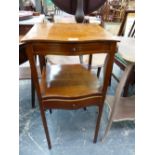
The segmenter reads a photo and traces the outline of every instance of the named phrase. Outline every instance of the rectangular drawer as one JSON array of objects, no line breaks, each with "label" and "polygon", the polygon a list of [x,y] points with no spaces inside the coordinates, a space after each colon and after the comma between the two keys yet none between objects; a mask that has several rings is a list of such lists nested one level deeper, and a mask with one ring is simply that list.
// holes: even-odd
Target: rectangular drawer
[{"label": "rectangular drawer", "polygon": [[106,43],[101,42],[99,43],[35,43],[33,44],[33,48],[36,54],[42,53],[44,55],[52,54],[53,55],[77,55],[88,54],[103,53],[103,51],[107,51],[106,52],[111,50],[111,43],[109,42],[104,42]]}]

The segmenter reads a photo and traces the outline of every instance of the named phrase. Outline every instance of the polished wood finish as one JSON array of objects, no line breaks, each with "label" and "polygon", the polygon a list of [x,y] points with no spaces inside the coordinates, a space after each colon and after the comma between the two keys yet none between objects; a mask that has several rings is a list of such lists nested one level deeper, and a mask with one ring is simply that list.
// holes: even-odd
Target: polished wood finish
[{"label": "polished wood finish", "polygon": [[[109,81],[111,75],[114,56],[116,49],[116,44],[117,40],[114,38],[107,32],[99,26],[94,24],[39,24],[34,26],[26,36],[22,39],[27,45],[26,51],[29,59],[32,72],[32,76],[39,101],[41,116],[47,140],[49,149],[51,149],[51,143],[48,130],[45,114],[45,110],[54,108],[59,109],[76,109],[83,108],[87,106],[97,106],[99,110],[96,126],[94,138],[94,142],[96,142],[98,134],[100,122],[102,114],[103,105]],[[99,53],[108,53],[105,62],[105,66],[103,71],[104,77],[103,82],[100,84],[97,78],[83,66],[78,64],[66,65],[55,65],[49,66],[49,62],[48,64],[45,60],[42,67],[42,74],[41,83],[39,82],[38,77],[34,56],[37,55],[43,57],[47,55],[67,55],[69,56]]]},{"label": "polished wood finish", "polygon": [[102,94],[100,90],[100,85],[98,80],[96,76],[94,75],[81,65],[80,64],[68,65],[53,65],[47,64],[46,67],[46,71],[44,68],[42,75],[42,80],[40,85],[41,89],[42,98],[44,103],[43,102],[44,109],[46,109],[51,108],[49,107],[60,109],[58,108],[69,109],[75,109],[82,108],[84,103],[85,106],[95,105],[99,103],[102,98]]},{"label": "polished wood finish", "polygon": [[[68,23],[70,24],[64,23],[57,23],[53,24],[49,23],[44,23],[42,24],[38,24],[34,26],[31,30],[32,31],[22,38],[22,41],[31,42],[44,42],[48,43],[49,42],[64,43],[66,42],[69,47],[68,42],[71,43],[76,43],[74,44],[81,42],[81,43],[94,42],[94,43],[99,44],[99,42],[107,41],[105,42],[108,42],[104,45],[105,47],[111,44],[111,42],[115,42],[116,40],[116,38],[114,37],[108,32],[100,26],[95,24],[84,24]],[[97,45],[96,44],[96,49],[97,47]],[[93,45],[91,44],[90,44],[91,46]],[[80,46],[83,47],[83,46],[84,45]],[[91,48],[89,47],[88,47],[86,48]],[[98,47],[99,49],[101,48],[99,47]],[[73,51],[74,53],[74,48]]]},{"label": "polished wood finish", "polygon": [[[100,85],[96,76],[91,74],[86,68],[79,64],[63,65],[53,65],[47,64],[46,67],[46,72],[45,69],[43,74],[42,72],[42,75],[46,74],[46,77],[42,76],[41,89],[42,87],[42,95],[44,99],[48,99],[48,97],[53,97],[70,98],[79,98],[83,96],[87,96],[91,94],[96,94],[101,95],[99,89],[99,87]],[[46,82],[46,83],[44,82],[45,80]],[[66,84],[67,82],[67,86]]]},{"label": "polished wood finish", "polygon": [[[67,41],[75,43],[70,45],[66,44],[65,43],[60,45],[61,44],[56,43],[51,46],[47,45],[49,49],[48,50],[52,50],[53,52],[53,54],[62,55],[62,53],[60,53],[60,49],[56,48],[58,47],[60,48],[61,46],[61,51],[64,50],[65,54],[66,55],[70,55],[70,51],[74,51],[76,53],[73,55],[78,55],[81,54],[82,56],[82,51],[80,54],[80,51],[87,50],[87,53],[84,54],[91,54],[94,52],[93,49],[98,50],[98,53],[103,53],[102,50],[102,48],[106,49],[105,50],[109,48],[110,43],[102,44],[103,47],[98,43],[93,43],[90,45],[82,43],[81,45],[77,44],[76,45],[76,41],[81,41],[85,42],[92,41],[92,39],[98,41],[96,40],[101,41],[103,38],[104,35],[104,40],[108,40],[111,41],[116,39],[112,37],[111,34],[106,31],[101,27],[99,25],[93,24],[79,24],[71,23],[73,24],[59,23],[54,24],[48,23],[50,24],[45,24],[39,25],[39,31],[34,30],[37,29],[37,26],[31,30],[31,36],[33,32],[32,40],[45,41],[47,38],[47,41],[51,39],[54,41],[55,40],[56,40],[60,42],[65,42]],[[44,48],[42,45],[38,45],[38,44],[34,47],[35,49],[37,45],[37,47],[39,50],[43,50],[47,52],[48,54],[47,47]],[[103,66],[104,62],[104,58],[103,57],[102,65],[99,66],[98,64],[92,66],[98,68],[98,78],[100,74],[100,67]],[[89,64],[92,59],[87,60],[82,63],[86,64]],[[60,31],[62,31],[63,30],[62,34],[60,35],[58,35]],[[25,39],[29,40],[29,36],[28,35]],[[43,31],[45,28],[46,25],[46,30],[44,33]],[[39,40],[37,39],[37,35],[39,36]],[[70,32],[67,31],[69,28]],[[50,30],[50,34],[48,33]],[[45,35],[48,34],[48,36]],[[91,55],[90,58],[92,57]],[[78,35],[78,39],[77,37]]]}]

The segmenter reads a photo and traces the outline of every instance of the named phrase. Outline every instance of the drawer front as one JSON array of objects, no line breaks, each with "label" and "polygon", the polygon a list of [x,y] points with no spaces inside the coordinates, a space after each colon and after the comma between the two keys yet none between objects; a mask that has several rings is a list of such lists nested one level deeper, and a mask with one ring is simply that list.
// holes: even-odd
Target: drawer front
[{"label": "drawer front", "polygon": [[57,109],[78,109],[83,108],[89,106],[95,106],[95,105],[97,106],[104,103],[102,101],[102,96],[95,96],[93,97],[80,99],[66,100],[68,99],[61,100],[63,99],[52,99],[52,98],[48,100],[43,100],[44,109],[50,109],[48,108]]},{"label": "drawer front", "polygon": [[35,53],[38,54],[49,55],[47,54],[58,55],[75,55],[88,54],[103,53],[105,51],[110,51],[111,44],[110,42],[106,42],[104,43],[74,43],[70,44],[64,43],[37,43],[33,44],[33,48]]},{"label": "drawer front", "polygon": [[79,46],[75,47],[75,51],[79,54],[88,54],[103,53],[105,51],[109,51],[111,46],[111,44],[107,42],[103,43],[91,43],[79,44],[77,45]]}]

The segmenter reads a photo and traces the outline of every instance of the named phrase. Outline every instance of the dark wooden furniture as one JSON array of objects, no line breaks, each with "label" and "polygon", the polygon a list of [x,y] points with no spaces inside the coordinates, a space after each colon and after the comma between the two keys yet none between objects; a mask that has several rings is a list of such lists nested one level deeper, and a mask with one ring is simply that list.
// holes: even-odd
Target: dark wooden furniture
[{"label": "dark wooden furniture", "polygon": [[[85,16],[86,15],[87,15],[97,10],[104,4],[106,0],[64,0],[66,1],[58,0],[52,0],[54,4],[60,8],[62,10],[70,14],[75,15],[75,14],[77,10],[78,3],[80,3],[80,7],[79,8],[80,8],[79,12],[81,12],[81,8],[83,11]],[[82,3],[83,2],[83,7],[81,7],[82,5],[81,5]]]},{"label": "dark wooden furniture", "polygon": [[[45,113],[45,109],[76,109],[83,108],[89,106],[97,106],[99,110],[95,132],[94,138],[94,142],[98,141],[97,140],[103,105],[107,89],[110,76],[111,76],[113,61],[116,49],[116,44],[117,40],[115,39],[107,32],[99,26],[95,24],[39,24],[34,26],[26,36],[21,40],[27,44],[26,51],[29,59],[32,72],[32,76],[39,101],[39,105],[43,124],[48,144],[49,149],[51,149],[51,143],[48,130]],[[74,65],[49,65],[45,60],[45,56],[50,54],[53,55],[74,55],[72,56],[87,54],[93,54],[96,53],[107,53],[107,57],[105,62],[104,75],[104,79],[102,84],[100,85],[99,81],[96,76],[80,64]],[[42,75],[41,82],[39,82],[38,77],[36,66],[34,58],[35,55],[39,55],[42,61],[41,60]]]},{"label": "dark wooden furniture", "polygon": [[110,129],[113,122],[123,121],[130,120],[134,120],[135,118],[135,97],[134,95],[129,97],[122,97],[121,95],[127,80],[134,67],[134,63],[130,63],[126,68],[121,78],[116,90],[115,96],[106,96],[105,104],[106,103],[108,105],[109,109],[109,120],[103,137],[102,141],[104,140],[108,133],[108,132]]}]

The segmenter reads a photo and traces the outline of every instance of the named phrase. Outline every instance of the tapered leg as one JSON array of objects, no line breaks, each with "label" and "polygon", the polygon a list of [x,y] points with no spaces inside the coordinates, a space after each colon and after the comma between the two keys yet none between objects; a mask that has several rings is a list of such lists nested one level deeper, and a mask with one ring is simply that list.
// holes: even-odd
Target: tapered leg
[{"label": "tapered leg", "polygon": [[32,78],[31,79],[31,96],[32,108],[35,108],[35,89]]},{"label": "tapered leg", "polygon": [[[32,77],[32,69],[31,72],[31,96],[32,108],[35,108],[35,88]],[[36,55],[35,57],[35,63],[36,61]]]},{"label": "tapered leg", "polygon": [[41,116],[43,124],[43,125],[45,132],[46,137],[48,144],[48,148],[51,149],[52,145],[51,147],[51,143],[49,133],[46,119],[45,114],[45,113],[42,109],[41,112]]},{"label": "tapered leg", "polygon": [[99,111],[97,120],[95,132],[94,141],[92,142],[96,143],[98,135],[99,128],[100,126],[100,122],[102,114],[102,106],[99,106]]}]

